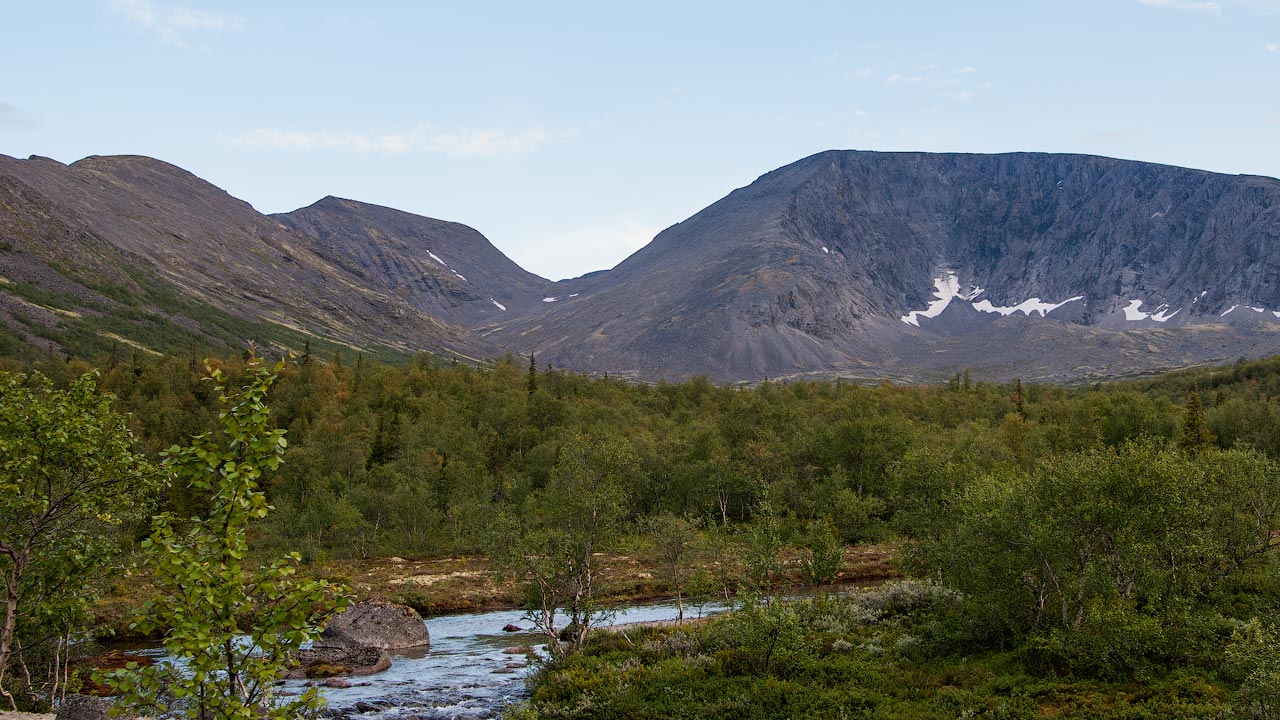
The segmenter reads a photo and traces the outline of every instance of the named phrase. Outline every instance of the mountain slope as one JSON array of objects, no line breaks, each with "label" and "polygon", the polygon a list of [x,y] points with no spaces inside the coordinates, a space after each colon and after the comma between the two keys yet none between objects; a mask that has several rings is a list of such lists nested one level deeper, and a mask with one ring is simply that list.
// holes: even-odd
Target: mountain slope
[{"label": "mountain slope", "polygon": [[482,234],[464,225],[429,218],[356,201],[327,197],[308,207],[271,217],[287,226],[316,240],[315,245],[321,256],[372,286],[440,319],[468,327],[508,315],[520,315],[538,308],[554,283],[525,271],[495,248]]},{"label": "mountain slope", "polygon": [[247,339],[296,349],[313,339],[322,351],[351,346],[391,357],[428,349],[484,359],[504,351],[533,352],[555,366],[648,379],[706,374],[722,382],[831,375],[930,381],[969,367],[981,377],[1075,381],[1280,352],[1280,181],[1088,156],[1024,153],[980,155],[830,151],[770,172],[665,232],[613,269],[554,284],[520,269],[472,228],[332,196],[295,212],[269,217],[179,168],[142,157],[91,157],[68,166],[46,159],[0,161],[0,354],[33,347],[84,353],[123,343],[154,351],[184,351],[190,346],[238,347]]},{"label": "mountain slope", "polygon": [[[483,331],[498,343],[529,346],[559,365],[653,377],[705,372],[725,381],[823,372],[925,379],[962,367],[987,367],[1002,375],[1020,373],[1027,364],[1013,359],[1052,351],[1056,341],[1084,351],[1084,366],[1050,362],[1044,376],[1058,379],[1157,366],[1161,357],[1129,360],[1117,368],[1100,353],[1111,334],[1078,332],[1053,320],[1085,328],[1161,332],[1172,326],[1213,324],[1207,331],[1179,334],[1160,355],[1175,363],[1268,352],[1276,343],[1273,324],[1280,299],[1280,181],[1087,156],[1032,154],[980,155],[831,151],[773,171],[661,234],[650,244],[596,281],[579,299],[528,317],[492,324]],[[956,352],[952,340],[971,334],[989,346],[978,352]],[[1050,338],[1035,332],[1039,346],[1027,344],[1026,322],[1051,323]]]},{"label": "mountain slope", "polygon": [[180,168],[142,156],[90,157],[68,166],[46,159],[17,160],[0,155],[0,240],[4,241],[0,319],[11,335],[41,345],[92,352],[119,340],[153,351],[185,350],[187,345],[234,347],[248,340],[297,347],[311,339],[387,354],[444,349],[475,357],[489,356],[497,349],[459,328],[441,322],[404,301],[369,285],[317,252],[312,239],[254,211],[252,207]]}]

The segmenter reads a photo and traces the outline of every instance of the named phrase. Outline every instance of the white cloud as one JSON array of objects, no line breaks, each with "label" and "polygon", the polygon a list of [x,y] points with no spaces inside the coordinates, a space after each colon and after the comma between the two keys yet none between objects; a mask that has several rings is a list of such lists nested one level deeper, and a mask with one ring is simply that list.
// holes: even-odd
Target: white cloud
[{"label": "white cloud", "polygon": [[1280,0],[1234,0],[1235,3],[1243,6],[1257,12],[1266,13],[1271,13],[1280,12]]},{"label": "white cloud", "polygon": [[223,140],[226,145],[246,148],[297,151],[327,150],[393,156],[415,153],[439,154],[451,157],[486,157],[529,153],[549,140],[549,132],[539,129],[516,131],[488,128],[472,128],[442,133],[425,124],[420,124],[406,133],[366,133],[347,130],[337,131],[300,131],[260,128]]},{"label": "white cloud", "polygon": [[528,153],[549,139],[549,134],[543,129],[534,129],[517,132],[495,129],[465,129],[457,132],[439,134],[432,137],[429,144],[430,151],[455,157],[478,156],[492,156]]},{"label": "white cloud", "polygon": [[869,68],[864,68],[860,68],[854,72],[855,77],[860,78],[867,78],[871,76],[874,72]]},{"label": "white cloud", "polygon": [[1268,43],[1264,45],[1265,50],[1269,52],[1275,53],[1280,52],[1280,44],[1276,43]]},{"label": "white cloud", "polygon": [[127,20],[137,32],[156,36],[163,44],[184,48],[194,47],[184,39],[188,34],[234,31],[242,29],[246,24],[241,16],[156,3],[151,0],[107,0],[107,5],[113,12]]},{"label": "white cloud", "polygon": [[964,74],[969,74],[978,72],[977,68],[973,66],[966,66],[961,68],[958,72]]},{"label": "white cloud", "polygon": [[1222,9],[1221,3],[1214,0],[1137,0],[1142,4],[1152,7],[1213,13],[1218,15]]}]

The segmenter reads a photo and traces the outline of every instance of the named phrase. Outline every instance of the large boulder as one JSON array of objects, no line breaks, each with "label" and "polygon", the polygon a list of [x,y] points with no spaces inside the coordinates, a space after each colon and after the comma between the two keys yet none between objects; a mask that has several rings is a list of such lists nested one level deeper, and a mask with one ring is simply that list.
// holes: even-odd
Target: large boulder
[{"label": "large boulder", "polygon": [[368,675],[384,671],[391,666],[391,658],[387,650],[368,646],[347,648],[315,648],[299,650],[296,655],[299,665],[284,676],[290,679],[322,679],[337,676],[355,676]]},{"label": "large boulder", "polygon": [[[77,694],[68,694],[60,705],[56,714],[56,720],[109,720],[109,712],[114,703],[113,699]],[[128,720],[137,719],[136,715],[120,715],[114,720]]]},{"label": "large boulder", "polygon": [[370,601],[351,605],[347,609],[331,618],[313,647],[318,648],[343,648],[370,647],[386,650],[392,650],[417,647],[429,644],[429,634],[422,617],[413,608],[384,601]]}]

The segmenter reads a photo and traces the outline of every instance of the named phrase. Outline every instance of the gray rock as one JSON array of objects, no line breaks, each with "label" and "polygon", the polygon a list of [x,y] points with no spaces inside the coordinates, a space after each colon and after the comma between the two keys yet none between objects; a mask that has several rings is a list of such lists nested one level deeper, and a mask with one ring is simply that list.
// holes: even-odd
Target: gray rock
[{"label": "gray rock", "polygon": [[[76,694],[69,694],[61,704],[56,714],[56,720],[108,720],[108,713],[114,703],[113,699]],[[115,720],[137,720],[137,716],[131,715],[120,715]]]},{"label": "gray rock", "polygon": [[352,605],[330,619],[315,645],[317,649],[332,648],[372,647],[387,650],[410,648],[429,644],[429,634],[421,616],[413,608],[388,602],[372,601]]},{"label": "gray rock", "polygon": [[[832,151],[818,154],[771,172],[658,235],[650,244],[607,272],[560,283],[552,295],[581,294],[573,303],[551,302],[542,311],[483,328],[489,338],[522,350],[535,350],[545,364],[626,378],[679,379],[703,373],[720,382],[835,375],[936,381],[968,366],[981,378],[1079,379],[1275,352],[1280,346],[1280,320],[1271,313],[1250,313],[1270,324],[1235,328],[1218,316],[1236,303],[1280,311],[1280,181],[1082,155],[1015,153],[993,155]],[[984,290],[959,311],[917,329],[900,318],[934,300],[935,280],[953,271],[963,291]],[[1046,318],[976,312],[971,301],[1009,309],[1033,298],[1053,304],[1078,297]],[[1146,314],[1164,311],[1169,322],[1127,320],[1123,309],[1137,298]],[[1103,347],[1108,340],[1123,346],[1120,353]]]},{"label": "gray rock", "polygon": [[391,660],[389,652],[379,648],[365,646],[352,648],[316,648],[301,650],[295,656],[299,663],[297,667],[287,673],[286,677],[292,679],[310,678],[314,679],[327,678],[333,676],[358,676],[374,674],[390,668]]}]

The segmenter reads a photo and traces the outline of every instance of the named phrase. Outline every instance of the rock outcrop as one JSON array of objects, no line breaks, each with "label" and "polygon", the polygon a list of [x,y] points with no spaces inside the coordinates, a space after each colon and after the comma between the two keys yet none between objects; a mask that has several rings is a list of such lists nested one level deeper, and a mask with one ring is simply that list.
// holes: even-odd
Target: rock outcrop
[{"label": "rock outcrop", "polygon": [[383,650],[392,650],[418,647],[429,644],[429,634],[423,619],[413,608],[384,601],[369,601],[353,604],[330,619],[315,645],[316,649],[327,648],[348,648],[371,647]]}]

